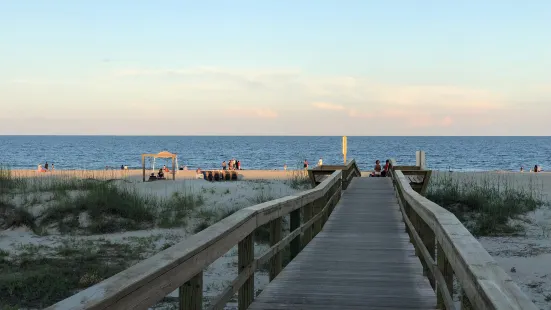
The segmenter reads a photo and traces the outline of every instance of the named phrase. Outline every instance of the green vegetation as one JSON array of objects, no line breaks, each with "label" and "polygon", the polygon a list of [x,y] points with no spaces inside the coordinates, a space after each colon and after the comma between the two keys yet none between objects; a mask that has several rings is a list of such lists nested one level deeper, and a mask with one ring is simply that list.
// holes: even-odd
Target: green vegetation
[{"label": "green vegetation", "polygon": [[477,180],[473,178],[467,179],[454,178],[452,174],[447,174],[434,178],[430,182],[427,198],[440,205],[456,215],[461,222],[475,235],[479,236],[513,234],[522,231],[522,226],[511,224],[511,219],[518,219],[528,212],[533,211],[546,202],[542,195],[542,190],[532,182],[526,187],[516,186],[511,180],[504,177],[487,177]]},{"label": "green vegetation", "polygon": [[106,240],[86,241],[67,240],[60,246],[30,245],[21,246],[17,249],[17,254],[10,254],[4,251],[0,251],[0,291],[2,295],[0,302],[0,309],[37,308],[41,309],[72,295],[77,291],[95,284],[127,268],[136,262],[159,250],[155,246],[156,236],[146,238],[134,238],[134,242],[120,243],[112,243]]},{"label": "green vegetation", "polygon": [[[60,233],[83,234],[100,234],[142,229],[148,229],[156,226],[164,228],[177,227],[182,227],[186,225],[186,220],[194,210],[204,204],[204,197],[186,189],[181,192],[177,192],[167,199],[161,199],[154,196],[141,195],[136,189],[124,184],[129,181],[111,179],[107,180],[81,179],[74,177],[52,176],[43,176],[35,178],[22,178],[14,176],[9,169],[0,165],[0,230],[14,226],[27,226],[38,234],[45,234],[52,228],[57,229]],[[33,208],[37,205],[41,208],[40,212],[33,212]],[[17,206],[13,199],[18,199]]]},{"label": "green vegetation", "polygon": [[290,178],[286,182],[290,187],[296,190],[302,190],[311,189],[312,185],[310,180],[306,171],[302,170],[294,170],[289,173],[291,173]]}]

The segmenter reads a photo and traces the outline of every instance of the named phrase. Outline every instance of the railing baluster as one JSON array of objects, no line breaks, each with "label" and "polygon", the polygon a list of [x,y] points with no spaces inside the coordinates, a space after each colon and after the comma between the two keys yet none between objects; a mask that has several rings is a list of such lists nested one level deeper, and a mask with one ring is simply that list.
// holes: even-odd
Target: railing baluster
[{"label": "railing baluster", "polygon": [[[282,234],[282,218],[280,217],[270,222],[270,246],[274,246],[276,244],[281,240]],[[282,268],[282,255],[280,251],[274,255],[270,261],[269,280],[271,281],[281,272]]]},{"label": "railing baluster", "polygon": [[[303,218],[304,216],[303,222],[305,223],[309,221],[313,216],[313,208],[314,204],[313,203],[309,203],[303,207]],[[303,238],[302,247],[306,246],[312,239],[313,233],[312,225],[304,231]]]},{"label": "railing baluster", "polygon": [[[438,268],[442,274],[445,280],[448,292],[453,297],[453,270],[440,244],[438,242],[437,247],[437,262]],[[437,304],[439,309],[445,309],[444,300],[441,290],[438,287],[437,294]]]},{"label": "railing baluster", "polygon": [[[246,267],[253,262],[254,258],[254,246],[253,237],[254,233],[251,233],[238,243],[238,274],[245,270]],[[252,302],[254,298],[254,272],[246,281],[243,285],[239,290],[238,295],[238,310],[246,310]]]},{"label": "railing baluster", "polygon": [[[428,224],[426,224],[419,216],[418,219],[420,223],[420,228],[422,232],[421,236],[424,244],[430,255],[433,260],[435,259],[436,243],[435,237],[434,233]],[[428,272],[428,265],[425,261],[426,273],[432,288],[435,289],[436,285],[434,275],[430,272]]]},{"label": "railing baluster", "polygon": [[[313,213],[314,216],[320,213],[323,209],[325,202],[325,197],[321,197],[314,202]],[[321,218],[316,221],[315,222],[313,226],[313,231],[312,238],[316,236],[321,230],[322,225]]]},{"label": "railing baluster", "polygon": [[[300,234],[290,242],[290,256],[291,260],[295,258],[297,256],[301,249],[301,236]],[[296,209],[290,213],[290,232],[292,232],[299,228],[300,228],[300,209]]]},{"label": "railing baluster", "polygon": [[191,279],[179,287],[179,310],[202,310],[203,288],[203,272],[200,272]]},{"label": "railing baluster", "polygon": [[470,301],[466,295],[463,289],[461,289],[461,310],[470,310],[474,309]]}]

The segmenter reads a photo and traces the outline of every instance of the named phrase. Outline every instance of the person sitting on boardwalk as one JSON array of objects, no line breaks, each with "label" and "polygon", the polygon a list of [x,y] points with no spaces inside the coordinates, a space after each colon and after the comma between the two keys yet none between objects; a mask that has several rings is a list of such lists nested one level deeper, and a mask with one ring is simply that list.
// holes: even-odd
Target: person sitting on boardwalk
[{"label": "person sitting on boardwalk", "polygon": [[376,164],[373,172],[370,176],[375,177],[379,177],[381,176],[381,172],[382,168],[380,164],[380,161],[378,160],[376,160]]},{"label": "person sitting on boardwalk", "polygon": [[384,177],[389,176],[388,172],[390,167],[390,160],[387,159],[384,167],[382,173],[381,171],[381,176]]}]

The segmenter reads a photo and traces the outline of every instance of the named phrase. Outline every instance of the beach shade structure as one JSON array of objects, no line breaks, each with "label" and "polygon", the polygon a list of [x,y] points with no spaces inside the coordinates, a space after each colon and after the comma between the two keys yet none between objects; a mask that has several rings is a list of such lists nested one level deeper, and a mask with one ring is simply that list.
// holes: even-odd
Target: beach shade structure
[{"label": "beach shade structure", "polygon": [[172,172],[173,180],[175,180],[176,167],[177,159],[177,154],[174,154],[167,151],[163,151],[157,154],[142,154],[142,162],[143,180],[145,183],[146,179],[146,174],[145,159],[148,157],[153,158],[154,160],[158,158],[167,159],[171,159],[172,163]]}]

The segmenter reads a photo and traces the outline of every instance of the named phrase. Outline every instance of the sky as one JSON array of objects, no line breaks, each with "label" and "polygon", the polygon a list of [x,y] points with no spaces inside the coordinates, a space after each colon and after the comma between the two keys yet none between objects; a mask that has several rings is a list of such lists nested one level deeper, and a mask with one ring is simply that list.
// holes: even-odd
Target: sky
[{"label": "sky", "polygon": [[0,134],[215,135],[500,135],[551,135],[551,1],[413,1],[325,0],[206,1],[138,1],[0,0]]}]

